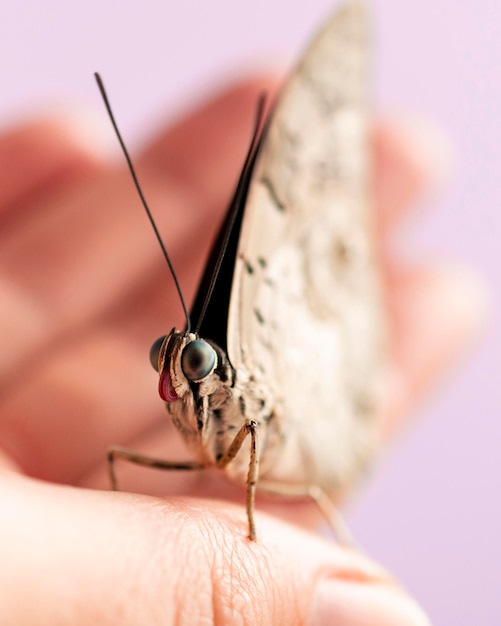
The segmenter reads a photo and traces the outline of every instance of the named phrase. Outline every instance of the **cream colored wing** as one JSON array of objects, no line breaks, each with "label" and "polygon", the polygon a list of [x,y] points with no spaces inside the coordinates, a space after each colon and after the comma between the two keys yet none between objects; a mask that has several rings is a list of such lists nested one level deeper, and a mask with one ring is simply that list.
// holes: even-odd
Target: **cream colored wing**
[{"label": "cream colored wing", "polygon": [[235,367],[262,381],[272,399],[274,418],[280,421],[283,434],[281,448],[263,478],[294,483],[312,483],[333,494],[353,481],[370,458],[375,439],[375,404],[384,346],[384,316],[373,229],[370,190],[371,168],[367,109],[368,93],[368,32],[365,6],[360,2],[348,2],[330,19],[312,42],[284,88],[273,115],[253,175],[242,229],[231,300],[228,336],[229,358]]}]

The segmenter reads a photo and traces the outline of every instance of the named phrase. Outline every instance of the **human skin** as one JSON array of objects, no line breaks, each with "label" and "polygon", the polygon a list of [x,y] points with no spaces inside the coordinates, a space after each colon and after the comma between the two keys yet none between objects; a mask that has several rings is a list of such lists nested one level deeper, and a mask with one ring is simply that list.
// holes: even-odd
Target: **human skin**
[{"label": "human skin", "polygon": [[[107,492],[105,451],[112,442],[168,459],[187,457],[155,392],[154,373],[150,369],[146,346],[182,319],[177,298],[122,161],[110,162],[96,132],[82,133],[77,119],[37,119],[0,134],[0,351],[0,624],[248,624],[425,625],[428,619],[392,578],[360,551],[344,548],[314,532],[319,514],[311,504],[258,501],[257,514],[258,542],[247,542],[243,491],[214,476],[208,481],[192,474],[156,473],[120,464],[118,471],[125,488],[149,495]],[[389,438],[471,337],[484,316],[481,291],[470,274],[448,265],[407,265],[392,254],[389,241],[411,204],[444,171],[439,143],[429,131],[419,136],[403,122],[375,121],[373,139],[375,163],[374,196],[391,334],[389,379],[382,440]],[[192,297],[207,248],[226,204],[247,144],[258,92],[276,90],[275,78],[257,77],[232,86],[157,135],[135,159],[140,178],[188,299]]]}]

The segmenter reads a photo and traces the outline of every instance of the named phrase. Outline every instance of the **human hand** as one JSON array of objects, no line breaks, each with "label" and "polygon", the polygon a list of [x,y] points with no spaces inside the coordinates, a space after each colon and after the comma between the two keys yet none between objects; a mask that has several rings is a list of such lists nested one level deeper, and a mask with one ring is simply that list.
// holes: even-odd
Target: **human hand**
[{"label": "human hand", "polygon": [[[223,480],[181,473],[160,474],[119,465],[120,482],[128,489],[168,496],[161,498],[83,489],[107,486],[105,451],[112,442],[165,458],[187,458],[155,392],[157,374],[147,364],[150,342],[183,319],[176,295],[125,168],[107,163],[96,143],[78,133],[75,122],[40,121],[0,135],[0,268],[2,355],[0,359],[0,444],[2,448],[0,535],[0,622],[9,624],[196,623],[303,624],[313,605],[317,613],[313,623],[360,624],[426,624],[425,618],[388,575],[362,555],[339,547],[257,509],[259,543],[248,544],[242,490],[234,490],[238,506],[199,496],[227,494],[230,489]],[[258,91],[275,89],[274,80],[254,80],[235,87],[157,137],[135,161],[142,184],[189,300],[193,293],[205,254],[231,190],[245,151]],[[450,269],[399,266],[390,254],[384,256],[392,331],[392,386],[385,431],[388,436],[469,336],[481,314],[471,277]],[[432,149],[399,124],[381,123],[375,129],[376,205],[383,240],[392,233],[409,203],[435,176],[437,165]],[[294,520],[312,521],[310,506],[269,504],[268,509]]]}]

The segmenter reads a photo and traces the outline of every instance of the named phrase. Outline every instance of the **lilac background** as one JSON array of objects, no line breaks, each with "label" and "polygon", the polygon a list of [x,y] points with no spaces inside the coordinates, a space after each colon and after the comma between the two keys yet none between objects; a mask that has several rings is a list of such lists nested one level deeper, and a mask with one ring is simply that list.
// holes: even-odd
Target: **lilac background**
[{"label": "lilac background", "polygon": [[[482,273],[494,294],[494,312],[485,336],[432,401],[420,410],[420,419],[391,451],[381,470],[353,506],[349,516],[357,537],[370,553],[393,571],[428,610],[435,624],[493,626],[501,623],[501,516],[500,475],[501,413],[500,390],[501,322],[496,300],[501,289],[499,241],[501,234],[501,3],[497,0],[423,0],[411,3],[398,0],[380,0],[372,3],[377,35],[375,90],[381,109],[415,111],[439,124],[452,141],[457,157],[453,177],[443,196],[428,203],[413,239],[415,247],[456,259]],[[83,3],[26,1],[3,3],[0,27],[1,79],[0,120],[4,124],[29,111],[81,102],[102,111],[91,73],[98,68],[106,78],[125,134],[137,141],[161,116],[174,114],[199,92],[235,73],[276,59],[291,62],[333,4],[328,0],[259,0],[251,1],[215,0],[208,2],[153,0],[110,2],[88,0]]]}]

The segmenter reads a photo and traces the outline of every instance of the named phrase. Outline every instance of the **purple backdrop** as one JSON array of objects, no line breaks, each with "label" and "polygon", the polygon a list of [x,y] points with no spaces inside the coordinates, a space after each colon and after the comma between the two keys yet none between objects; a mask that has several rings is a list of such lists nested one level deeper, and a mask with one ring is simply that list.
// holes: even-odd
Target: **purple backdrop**
[{"label": "purple backdrop", "polygon": [[[102,110],[91,73],[98,68],[106,78],[125,134],[139,143],[142,135],[153,127],[155,119],[176,113],[186,102],[211,85],[257,65],[291,61],[333,4],[327,0],[286,0],[243,2],[216,0],[210,2],[149,0],[108,3],[92,0],[82,3],[24,1],[4,3],[0,25],[1,79],[0,118],[3,124],[39,108],[68,107],[79,101]],[[420,412],[420,419],[392,449],[385,463],[348,514],[355,532],[367,550],[395,573],[427,609],[435,624],[494,626],[500,623],[501,543],[500,453],[501,435],[500,369],[501,339],[499,311],[495,307],[486,335],[440,391]],[[443,127],[457,153],[454,174],[443,196],[430,202],[413,238],[414,248],[457,259],[478,271],[489,281],[495,302],[501,287],[499,239],[501,232],[501,3],[497,0],[426,0],[406,4],[398,0],[379,0],[372,4],[377,33],[375,86],[380,109],[415,111]]]}]

